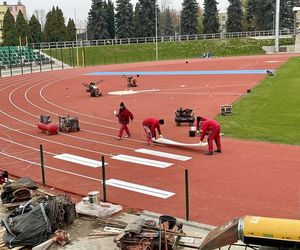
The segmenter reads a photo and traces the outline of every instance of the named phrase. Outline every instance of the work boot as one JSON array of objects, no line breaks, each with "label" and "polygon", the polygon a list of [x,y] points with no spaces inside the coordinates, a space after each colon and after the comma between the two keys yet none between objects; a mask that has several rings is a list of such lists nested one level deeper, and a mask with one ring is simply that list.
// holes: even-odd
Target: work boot
[{"label": "work boot", "polygon": [[213,152],[221,153],[223,152],[219,149],[218,149]]},{"label": "work boot", "polygon": [[204,154],[206,155],[213,155],[213,152],[211,151],[209,151]]},{"label": "work boot", "polygon": [[130,138],[132,136],[130,135],[125,135],[124,138]]},{"label": "work boot", "polygon": [[119,136],[116,138],[119,140],[121,140],[121,137]]}]

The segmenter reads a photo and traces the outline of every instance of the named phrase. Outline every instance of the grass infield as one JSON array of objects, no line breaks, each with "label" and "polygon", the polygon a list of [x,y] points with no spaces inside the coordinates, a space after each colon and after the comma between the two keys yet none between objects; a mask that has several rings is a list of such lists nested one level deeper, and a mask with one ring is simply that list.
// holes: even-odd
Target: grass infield
[{"label": "grass infield", "polygon": [[[156,48],[155,43],[123,45],[109,45],[94,47],[84,47],[74,48],[62,49],[58,48],[50,50],[44,50],[44,52],[60,60],[63,58],[64,62],[72,66],[84,66],[115,64],[149,61],[156,61]],[[261,46],[274,46],[274,40],[264,40],[244,38],[234,38],[230,39],[201,40],[193,41],[171,42],[162,42],[158,43],[158,60],[166,60],[196,58],[202,57],[202,54],[209,51],[213,53],[213,55],[219,57],[226,56],[249,55],[255,55],[264,54]],[[294,39],[280,39],[280,45],[287,45],[294,44]]]},{"label": "grass infield", "polygon": [[268,76],[248,94],[246,94],[233,105],[233,114],[230,116],[218,116],[217,119],[221,124],[221,130],[226,136],[252,140],[266,141],[270,142],[296,145],[300,145],[300,73],[299,69],[300,65],[300,57],[292,58],[277,71],[274,76]]}]

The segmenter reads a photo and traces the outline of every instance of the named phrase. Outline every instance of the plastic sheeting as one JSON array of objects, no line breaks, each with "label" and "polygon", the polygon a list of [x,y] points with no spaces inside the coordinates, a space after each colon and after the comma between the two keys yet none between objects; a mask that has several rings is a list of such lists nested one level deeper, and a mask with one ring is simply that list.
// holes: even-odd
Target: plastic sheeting
[{"label": "plastic sheeting", "polygon": [[30,212],[13,217],[13,218],[9,217],[1,221],[2,225],[5,229],[3,239],[6,244],[10,248],[17,246],[25,246],[32,247],[37,245],[49,239],[51,232],[51,226],[42,204],[39,204],[39,206],[34,207]]},{"label": "plastic sheeting", "polygon": [[111,216],[113,214],[118,212],[122,210],[122,206],[118,205],[114,205],[110,203],[106,203],[100,202],[100,204],[95,204],[88,202],[84,202],[82,201],[77,204],[76,205],[76,212],[81,214],[98,217],[101,218],[107,218]]}]

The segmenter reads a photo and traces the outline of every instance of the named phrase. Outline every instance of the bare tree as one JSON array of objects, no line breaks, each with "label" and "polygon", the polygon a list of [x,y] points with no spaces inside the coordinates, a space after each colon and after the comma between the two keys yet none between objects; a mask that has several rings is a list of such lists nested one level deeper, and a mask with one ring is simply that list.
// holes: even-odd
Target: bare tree
[{"label": "bare tree", "polygon": [[35,11],[34,9],[33,15],[35,15],[35,16],[39,22],[40,22],[42,31],[44,30],[45,23],[46,19],[46,11],[43,9],[36,9]]}]

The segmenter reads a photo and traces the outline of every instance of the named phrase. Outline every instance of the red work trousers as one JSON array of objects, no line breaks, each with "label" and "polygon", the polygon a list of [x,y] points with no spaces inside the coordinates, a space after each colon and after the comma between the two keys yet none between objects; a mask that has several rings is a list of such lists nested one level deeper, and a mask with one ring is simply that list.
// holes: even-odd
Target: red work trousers
[{"label": "red work trousers", "polygon": [[125,130],[129,138],[131,136],[130,132],[128,128],[127,124],[121,124],[121,127],[119,131],[119,137],[121,138],[123,134],[124,130]]},{"label": "red work trousers", "polygon": [[208,150],[211,152],[213,152],[213,141],[215,141],[216,145],[218,150],[221,150],[220,132],[220,126],[219,126],[215,128],[214,128],[209,132],[208,139]]}]

